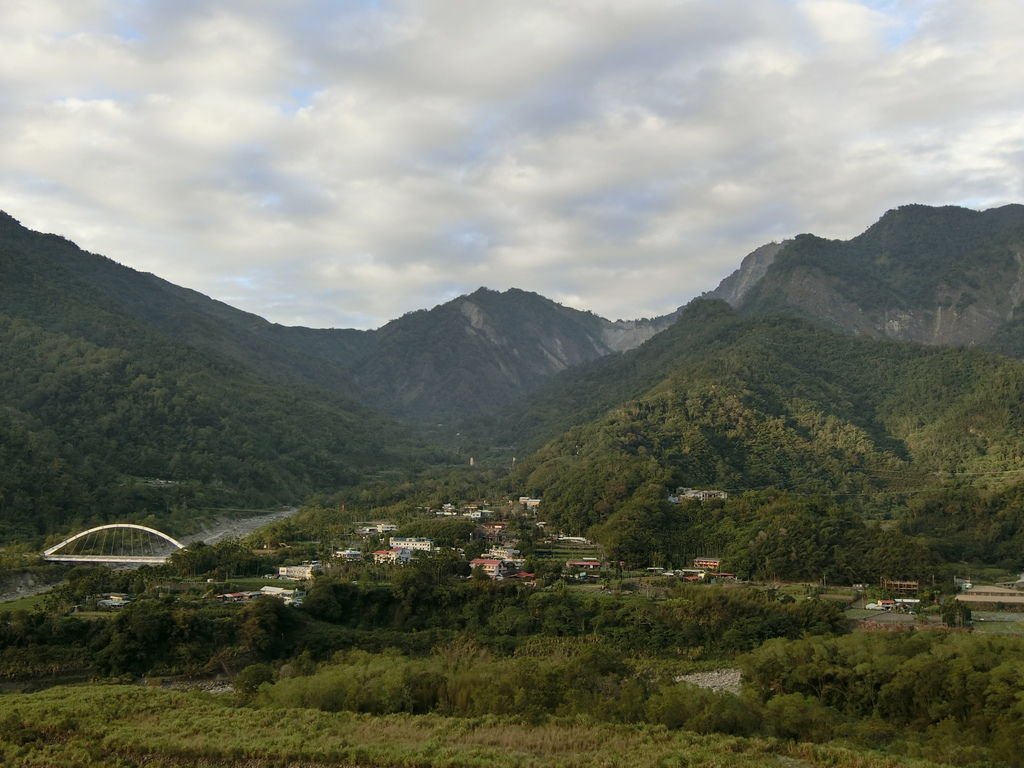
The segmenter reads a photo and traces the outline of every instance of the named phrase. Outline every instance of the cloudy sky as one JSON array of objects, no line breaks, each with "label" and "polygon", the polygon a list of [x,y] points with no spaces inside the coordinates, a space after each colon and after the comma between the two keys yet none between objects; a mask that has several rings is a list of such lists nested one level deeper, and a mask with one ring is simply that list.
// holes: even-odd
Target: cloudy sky
[{"label": "cloudy sky", "polygon": [[847,238],[866,228],[888,208],[910,202],[986,207],[1024,200],[1024,1],[1010,0],[425,0],[419,2],[299,0],[0,0],[0,207],[31,228],[63,234],[86,248],[284,324],[371,328],[413,309],[429,307],[480,286],[528,289],[614,319],[661,314],[717,284],[755,246],[801,232]]}]

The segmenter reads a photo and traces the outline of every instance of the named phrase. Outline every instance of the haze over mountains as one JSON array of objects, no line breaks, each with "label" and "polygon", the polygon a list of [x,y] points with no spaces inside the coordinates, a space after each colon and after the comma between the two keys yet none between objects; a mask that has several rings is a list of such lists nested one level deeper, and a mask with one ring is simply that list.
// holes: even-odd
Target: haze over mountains
[{"label": "haze over mountains", "polygon": [[[811,493],[866,494],[922,485],[931,472],[1016,471],[1023,455],[1024,363],[958,347],[977,346],[1015,355],[1024,351],[1019,305],[1023,297],[1024,206],[985,211],[907,206],[888,213],[864,234],[844,243],[806,235],[758,249],[712,293],[681,312],[655,319],[612,322],[521,290],[480,290],[432,309],[409,313],[374,331],[286,328],[82,250],[58,236],[30,232],[5,214],[0,222],[0,534],[34,535],[84,521],[207,504],[300,501],[305,494],[353,485],[369,473],[410,471],[457,461],[450,438],[460,428],[480,441],[540,449],[523,463],[515,482],[547,497],[552,518],[578,531],[602,526],[656,486],[711,484],[739,490],[772,487]],[[939,351],[882,339],[952,346]]]}]

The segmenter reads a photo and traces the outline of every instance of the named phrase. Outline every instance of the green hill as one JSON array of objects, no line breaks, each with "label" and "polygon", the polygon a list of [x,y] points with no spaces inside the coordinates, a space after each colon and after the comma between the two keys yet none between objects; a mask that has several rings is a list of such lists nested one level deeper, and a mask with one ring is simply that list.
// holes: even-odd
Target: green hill
[{"label": "green hill", "polygon": [[[338,490],[379,469],[407,469],[447,454],[445,438],[467,421],[491,416],[559,371],[641,343],[674,318],[614,323],[527,292],[481,290],[426,311],[410,313],[374,331],[287,328],[83,250],[59,236],[36,233],[0,213],[0,529],[0,535],[33,535],[89,522],[150,514],[165,515],[183,506],[292,502],[315,490]],[[441,448],[424,450],[418,433],[426,423]]]},{"label": "green hill", "polygon": [[344,372],[297,343],[287,348],[273,342],[284,331],[252,316],[80,250],[62,238],[32,233],[6,216],[0,220],[0,535],[32,535],[93,521],[166,514],[178,506],[291,503],[316,489],[333,489],[357,481],[362,473],[406,464],[423,454],[403,431],[345,395]]},{"label": "green hill", "polygon": [[678,486],[727,490],[733,497],[751,491],[785,492],[791,497],[838,507],[876,515],[889,514],[905,495],[941,488],[948,477],[991,477],[1015,482],[1024,466],[1024,364],[990,353],[848,337],[795,318],[746,318],[719,302],[697,301],[685,310],[677,324],[636,351],[566,375],[541,398],[528,428],[536,435],[561,429],[570,401],[587,417],[562,432],[521,464],[520,479],[526,492],[544,497],[545,514],[561,527],[613,539],[627,519],[646,520],[647,545],[654,552],[668,549],[658,538],[658,529],[673,512],[665,496]]}]

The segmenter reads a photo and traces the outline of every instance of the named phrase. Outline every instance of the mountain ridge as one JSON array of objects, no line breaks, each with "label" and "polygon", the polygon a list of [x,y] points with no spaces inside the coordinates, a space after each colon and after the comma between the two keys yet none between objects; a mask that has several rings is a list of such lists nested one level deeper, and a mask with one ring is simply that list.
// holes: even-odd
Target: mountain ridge
[{"label": "mountain ridge", "polygon": [[933,207],[914,204],[892,209],[861,234],[849,240],[829,240],[805,233],[785,242],[769,259],[754,259],[768,245],[749,255],[739,269],[707,295],[724,299],[748,314],[788,313],[812,319],[848,333],[942,345],[979,346],[1018,356],[1024,351],[1024,320],[1019,309],[1024,298],[1024,206],[1013,204],[981,211],[952,206]]},{"label": "mountain ridge", "polygon": [[462,415],[479,416],[493,410],[490,404],[521,397],[533,389],[537,381],[581,362],[633,348],[672,323],[674,315],[648,319],[610,321],[595,314],[566,307],[535,293],[514,288],[501,292],[483,288],[434,307],[412,311],[374,330],[328,329],[282,326],[148,273],[142,273],[82,249],[61,236],[32,232],[5,212],[0,220],[0,274],[5,278],[0,297],[8,312],[32,315],[45,306],[57,310],[38,318],[47,329],[80,333],[93,340],[116,341],[119,323],[135,324],[219,358],[224,356],[255,372],[260,377],[286,386],[309,383],[402,419],[418,422],[459,421]]}]

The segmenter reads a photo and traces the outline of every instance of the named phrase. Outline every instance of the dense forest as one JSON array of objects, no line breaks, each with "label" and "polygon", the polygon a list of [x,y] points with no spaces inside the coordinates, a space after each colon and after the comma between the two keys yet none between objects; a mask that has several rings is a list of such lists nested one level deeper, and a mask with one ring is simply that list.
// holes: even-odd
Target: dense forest
[{"label": "dense forest", "polygon": [[[865,563],[864,551],[878,551],[874,543],[860,545],[864,521],[917,517],[966,482],[989,509],[1014,518],[1016,493],[1007,490],[1021,479],[1024,366],[1015,360],[975,351],[930,348],[837,335],[803,321],[784,318],[747,319],[717,301],[690,305],[677,324],[638,350],[555,381],[540,398],[527,428],[538,434],[563,423],[569,400],[579,398],[579,412],[595,415],[543,446],[518,466],[518,478],[527,492],[544,496],[546,515],[568,530],[595,535],[634,562],[645,551],[664,559],[729,547],[706,513],[692,513],[668,503],[668,490],[679,486],[722,489],[732,495],[723,512],[738,539],[743,537],[744,510],[762,506],[749,492],[784,491],[793,503],[777,503],[754,524],[767,530],[771,515],[800,516],[800,508],[815,508],[814,516],[842,521],[827,548],[847,548]],[[586,388],[589,376],[615,382],[608,390]],[[947,531],[964,515],[957,509],[947,521]],[[906,533],[925,531],[908,523]]]}]

